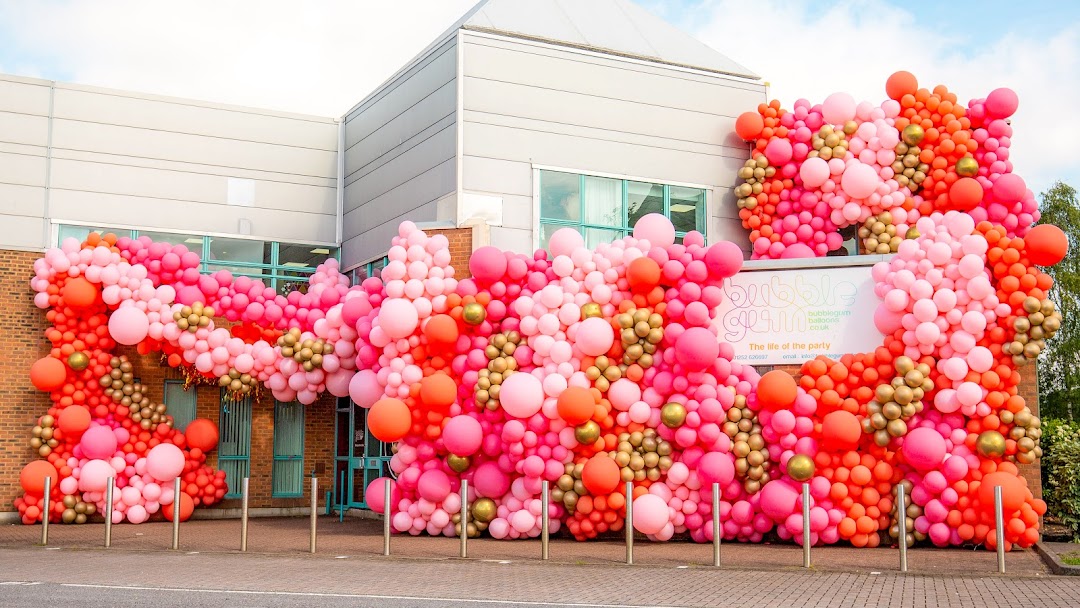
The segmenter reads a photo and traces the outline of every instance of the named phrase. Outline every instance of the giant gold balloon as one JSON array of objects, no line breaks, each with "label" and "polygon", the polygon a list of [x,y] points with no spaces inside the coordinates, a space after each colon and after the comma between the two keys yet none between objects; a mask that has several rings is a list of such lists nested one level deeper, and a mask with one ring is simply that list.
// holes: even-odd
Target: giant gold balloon
[{"label": "giant gold balloon", "polygon": [[602,316],[601,306],[595,302],[588,302],[581,307],[581,314],[583,319]]},{"label": "giant gold balloon", "polygon": [[599,425],[594,421],[590,420],[575,428],[575,437],[580,444],[585,445],[590,445],[594,443],[599,439],[601,432]]},{"label": "giant gold balloon", "polygon": [[480,498],[473,503],[472,510],[472,516],[475,521],[483,523],[488,523],[497,517],[497,507],[495,502],[489,498]]},{"label": "giant gold balloon", "polygon": [[687,413],[686,408],[680,403],[672,402],[664,405],[661,410],[661,420],[666,427],[674,429],[680,427],[685,421]]},{"label": "giant gold balloon", "polygon": [[468,324],[473,326],[481,324],[486,319],[486,310],[483,305],[475,302],[464,305],[462,316],[463,321]]},{"label": "giant gold balloon", "polygon": [[812,458],[803,454],[797,454],[789,459],[787,463],[787,472],[795,481],[807,481],[812,478],[815,472],[815,464]]},{"label": "giant gold balloon", "polygon": [[980,433],[976,445],[978,453],[982,456],[988,458],[1001,457],[1005,454],[1006,446],[1006,442],[1005,438],[999,431],[989,430]]},{"label": "giant gold balloon", "polygon": [[922,127],[917,124],[910,124],[904,128],[902,135],[905,143],[911,146],[916,146],[923,140],[925,133]]},{"label": "giant gold balloon", "polygon": [[956,174],[962,177],[975,177],[978,173],[979,166],[977,161],[972,156],[965,156],[957,161],[956,166]]},{"label": "giant gold balloon", "polygon": [[74,352],[67,359],[68,366],[75,371],[81,371],[85,369],[89,366],[90,360],[86,354],[82,352]]}]

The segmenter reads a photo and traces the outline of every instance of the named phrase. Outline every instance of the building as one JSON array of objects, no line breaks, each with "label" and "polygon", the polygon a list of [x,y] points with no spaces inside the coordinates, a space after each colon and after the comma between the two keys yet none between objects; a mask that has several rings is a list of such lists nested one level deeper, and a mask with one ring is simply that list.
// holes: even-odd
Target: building
[{"label": "building", "polygon": [[[407,219],[448,234],[456,268],[467,271],[467,254],[482,244],[531,253],[558,227],[576,226],[590,246],[628,234],[637,218],[652,211],[667,214],[682,233],[697,229],[711,242],[729,239],[749,249],[731,192],[747,152],[733,128],[738,114],[767,100],[765,84],[754,73],[627,0],[484,0],[381,86],[339,118],[302,115],[0,75],[0,283],[0,333],[9,339],[11,355],[0,359],[0,375],[11,389],[0,394],[0,518],[18,492],[18,470],[33,457],[27,435],[49,400],[29,385],[25,370],[48,349],[41,337],[45,322],[28,287],[33,259],[68,236],[81,237],[94,228],[185,244],[202,254],[204,272],[222,269],[259,278],[278,290],[293,290],[324,256],[337,256],[356,281],[377,271],[399,222]],[[327,396],[313,406],[301,407],[264,398],[253,403],[224,402],[216,387],[184,391],[176,371],[145,356],[138,363],[143,384],[159,387],[177,422],[205,416],[220,423],[223,443],[210,462],[227,471],[230,481],[250,474],[255,512],[288,512],[308,504],[307,475],[318,475],[321,488],[333,488],[332,502],[363,508],[366,483],[384,472],[389,451],[366,433],[362,409]]]}]

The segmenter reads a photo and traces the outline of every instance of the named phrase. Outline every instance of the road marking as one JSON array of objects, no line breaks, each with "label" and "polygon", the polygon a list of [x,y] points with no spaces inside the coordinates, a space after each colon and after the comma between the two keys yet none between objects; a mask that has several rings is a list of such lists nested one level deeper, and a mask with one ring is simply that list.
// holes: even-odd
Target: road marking
[{"label": "road marking", "polygon": [[0,585],[12,585],[29,586],[40,585],[40,582],[16,581],[7,581],[3,582],[0,582]]},{"label": "road marking", "polygon": [[618,606],[625,608],[679,608],[675,606],[655,605],[605,604],[572,603],[511,600],[444,597],[334,593],[274,591],[238,590],[165,587],[131,586],[94,584],[58,583],[58,586],[82,588],[91,588],[117,590],[164,591],[215,594],[230,594],[305,597],[347,598],[358,599],[424,601],[445,602],[464,604],[506,604],[524,606],[560,605],[576,608],[611,608]]}]

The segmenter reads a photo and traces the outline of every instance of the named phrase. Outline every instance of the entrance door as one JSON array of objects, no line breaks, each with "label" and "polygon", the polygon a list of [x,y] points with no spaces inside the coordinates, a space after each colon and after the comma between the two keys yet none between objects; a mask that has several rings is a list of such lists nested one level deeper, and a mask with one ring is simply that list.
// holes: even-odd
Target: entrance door
[{"label": "entrance door", "polygon": [[335,470],[334,483],[334,504],[350,508],[367,508],[366,498],[364,494],[367,486],[372,480],[390,473],[389,461],[392,454],[392,446],[384,443],[371,436],[366,425],[367,410],[355,405],[349,398],[339,398],[337,406]]}]

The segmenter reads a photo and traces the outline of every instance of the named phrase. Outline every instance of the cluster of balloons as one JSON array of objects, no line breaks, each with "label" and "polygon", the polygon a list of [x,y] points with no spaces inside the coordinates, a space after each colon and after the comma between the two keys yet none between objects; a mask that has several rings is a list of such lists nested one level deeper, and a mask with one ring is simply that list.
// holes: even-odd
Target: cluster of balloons
[{"label": "cluster of balloons", "polygon": [[753,144],[752,155],[738,173],[744,182],[736,188],[740,217],[750,234],[754,259],[823,256],[842,247],[841,229],[858,225],[859,248],[865,253],[894,254],[902,240],[918,237],[917,221],[935,212],[965,211],[978,222],[989,221],[1004,228],[1009,237],[1022,237],[1039,217],[1036,200],[1021,177],[1013,173],[1009,153],[1012,131],[1008,118],[1017,110],[1018,98],[1010,88],[1000,88],[964,107],[946,87],[920,88],[914,75],[903,71],[891,75],[886,84],[887,99],[878,105],[868,102],[857,103],[848,93],[836,92],[817,105],[800,98],[788,112],[775,100],[737,118],[736,134]]}]

